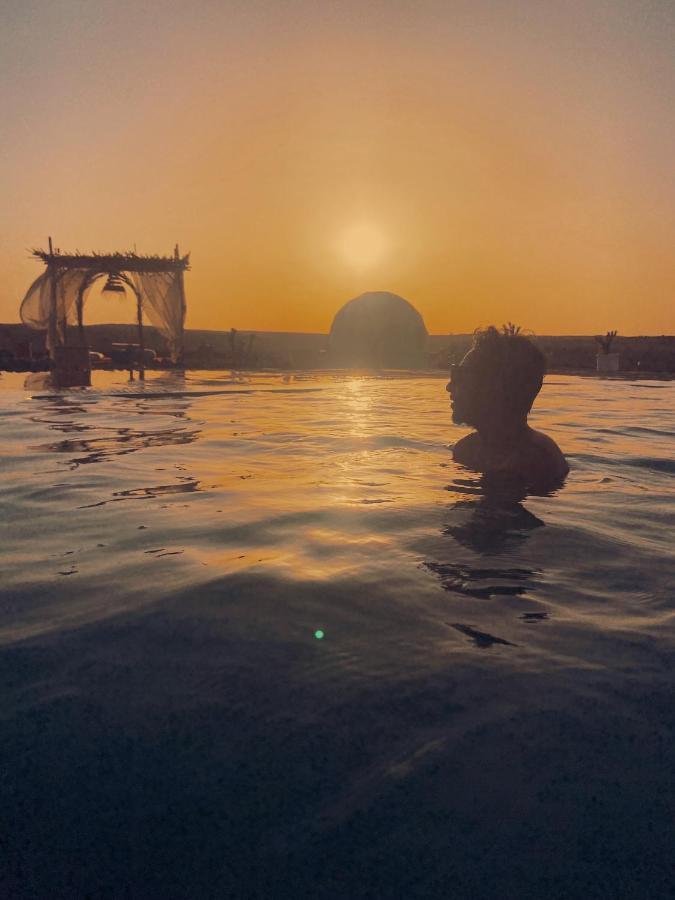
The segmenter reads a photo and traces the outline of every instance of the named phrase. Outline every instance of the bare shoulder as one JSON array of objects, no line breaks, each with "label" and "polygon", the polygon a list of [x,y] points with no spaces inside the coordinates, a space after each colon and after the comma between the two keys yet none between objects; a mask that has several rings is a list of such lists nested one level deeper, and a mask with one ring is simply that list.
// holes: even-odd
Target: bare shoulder
[{"label": "bare shoulder", "polygon": [[547,465],[558,474],[562,476],[566,475],[569,471],[569,466],[565,458],[557,444],[551,437],[541,432],[531,429],[530,434],[530,441],[532,446],[540,460],[545,461]]},{"label": "bare shoulder", "polygon": [[532,485],[554,484],[562,481],[569,471],[569,466],[555,441],[544,433],[529,429],[520,443],[502,448],[497,447],[491,452],[485,446],[478,432],[473,432],[460,439],[453,448],[453,458],[457,463],[478,472],[513,475]]},{"label": "bare shoulder", "polygon": [[461,438],[454,446],[453,451],[453,459],[460,464],[476,468],[479,461],[480,451],[480,440],[477,432],[473,432]]}]

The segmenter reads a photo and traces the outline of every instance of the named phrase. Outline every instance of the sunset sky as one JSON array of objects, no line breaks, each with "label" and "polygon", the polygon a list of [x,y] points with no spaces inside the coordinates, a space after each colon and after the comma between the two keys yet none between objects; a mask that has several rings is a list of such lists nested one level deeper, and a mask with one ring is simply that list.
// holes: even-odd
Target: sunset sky
[{"label": "sunset sky", "polygon": [[[420,310],[431,333],[470,331],[478,325],[512,320],[541,334],[591,333],[617,327],[622,334],[675,333],[675,4],[670,0],[484,0],[320,2],[131,2],[127,0],[6,0],[0,4],[0,321],[17,321],[20,299],[41,269],[26,252],[51,236],[62,250],[136,249],[140,252],[192,251],[192,270],[186,277],[189,327],[326,332],[341,303],[366,290],[389,290],[405,296]],[[87,321],[133,321],[132,303],[113,308],[94,298]]]}]

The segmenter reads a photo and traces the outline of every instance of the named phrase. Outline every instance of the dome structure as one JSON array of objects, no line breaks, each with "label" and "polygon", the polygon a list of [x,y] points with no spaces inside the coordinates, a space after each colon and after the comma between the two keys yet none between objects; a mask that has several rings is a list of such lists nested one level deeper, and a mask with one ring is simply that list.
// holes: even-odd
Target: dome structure
[{"label": "dome structure", "polygon": [[427,337],[427,331],[421,315],[407,300],[395,294],[384,292],[366,292],[347,302],[335,315],[329,336],[329,355],[332,365],[350,367],[379,367],[402,368],[417,367],[423,364]]}]

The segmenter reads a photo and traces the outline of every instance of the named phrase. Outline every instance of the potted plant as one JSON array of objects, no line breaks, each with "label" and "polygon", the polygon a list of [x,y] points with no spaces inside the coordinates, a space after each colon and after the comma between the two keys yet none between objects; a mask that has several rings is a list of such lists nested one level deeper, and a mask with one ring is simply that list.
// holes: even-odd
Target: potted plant
[{"label": "potted plant", "polygon": [[596,356],[596,367],[599,372],[619,372],[619,353],[611,351],[612,344],[617,335],[617,330],[607,331],[606,336],[595,336],[595,340],[601,349]]}]

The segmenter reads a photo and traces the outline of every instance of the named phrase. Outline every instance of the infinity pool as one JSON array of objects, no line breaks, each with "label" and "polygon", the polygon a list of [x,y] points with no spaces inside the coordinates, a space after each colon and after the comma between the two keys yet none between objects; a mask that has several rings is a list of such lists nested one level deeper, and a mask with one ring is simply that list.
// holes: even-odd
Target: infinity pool
[{"label": "infinity pool", "polygon": [[193,373],[128,384],[119,373],[99,373],[92,390],[55,392],[24,389],[20,374],[0,377],[2,540],[0,602],[2,879],[10,897],[175,898],[628,898],[669,896],[675,882],[675,540],[675,383],[548,376],[531,422],[554,436],[572,467],[565,486],[551,496],[526,497],[485,490],[478,476],[454,464],[449,448],[466,431],[451,424],[443,378],[257,374],[246,378]]}]

